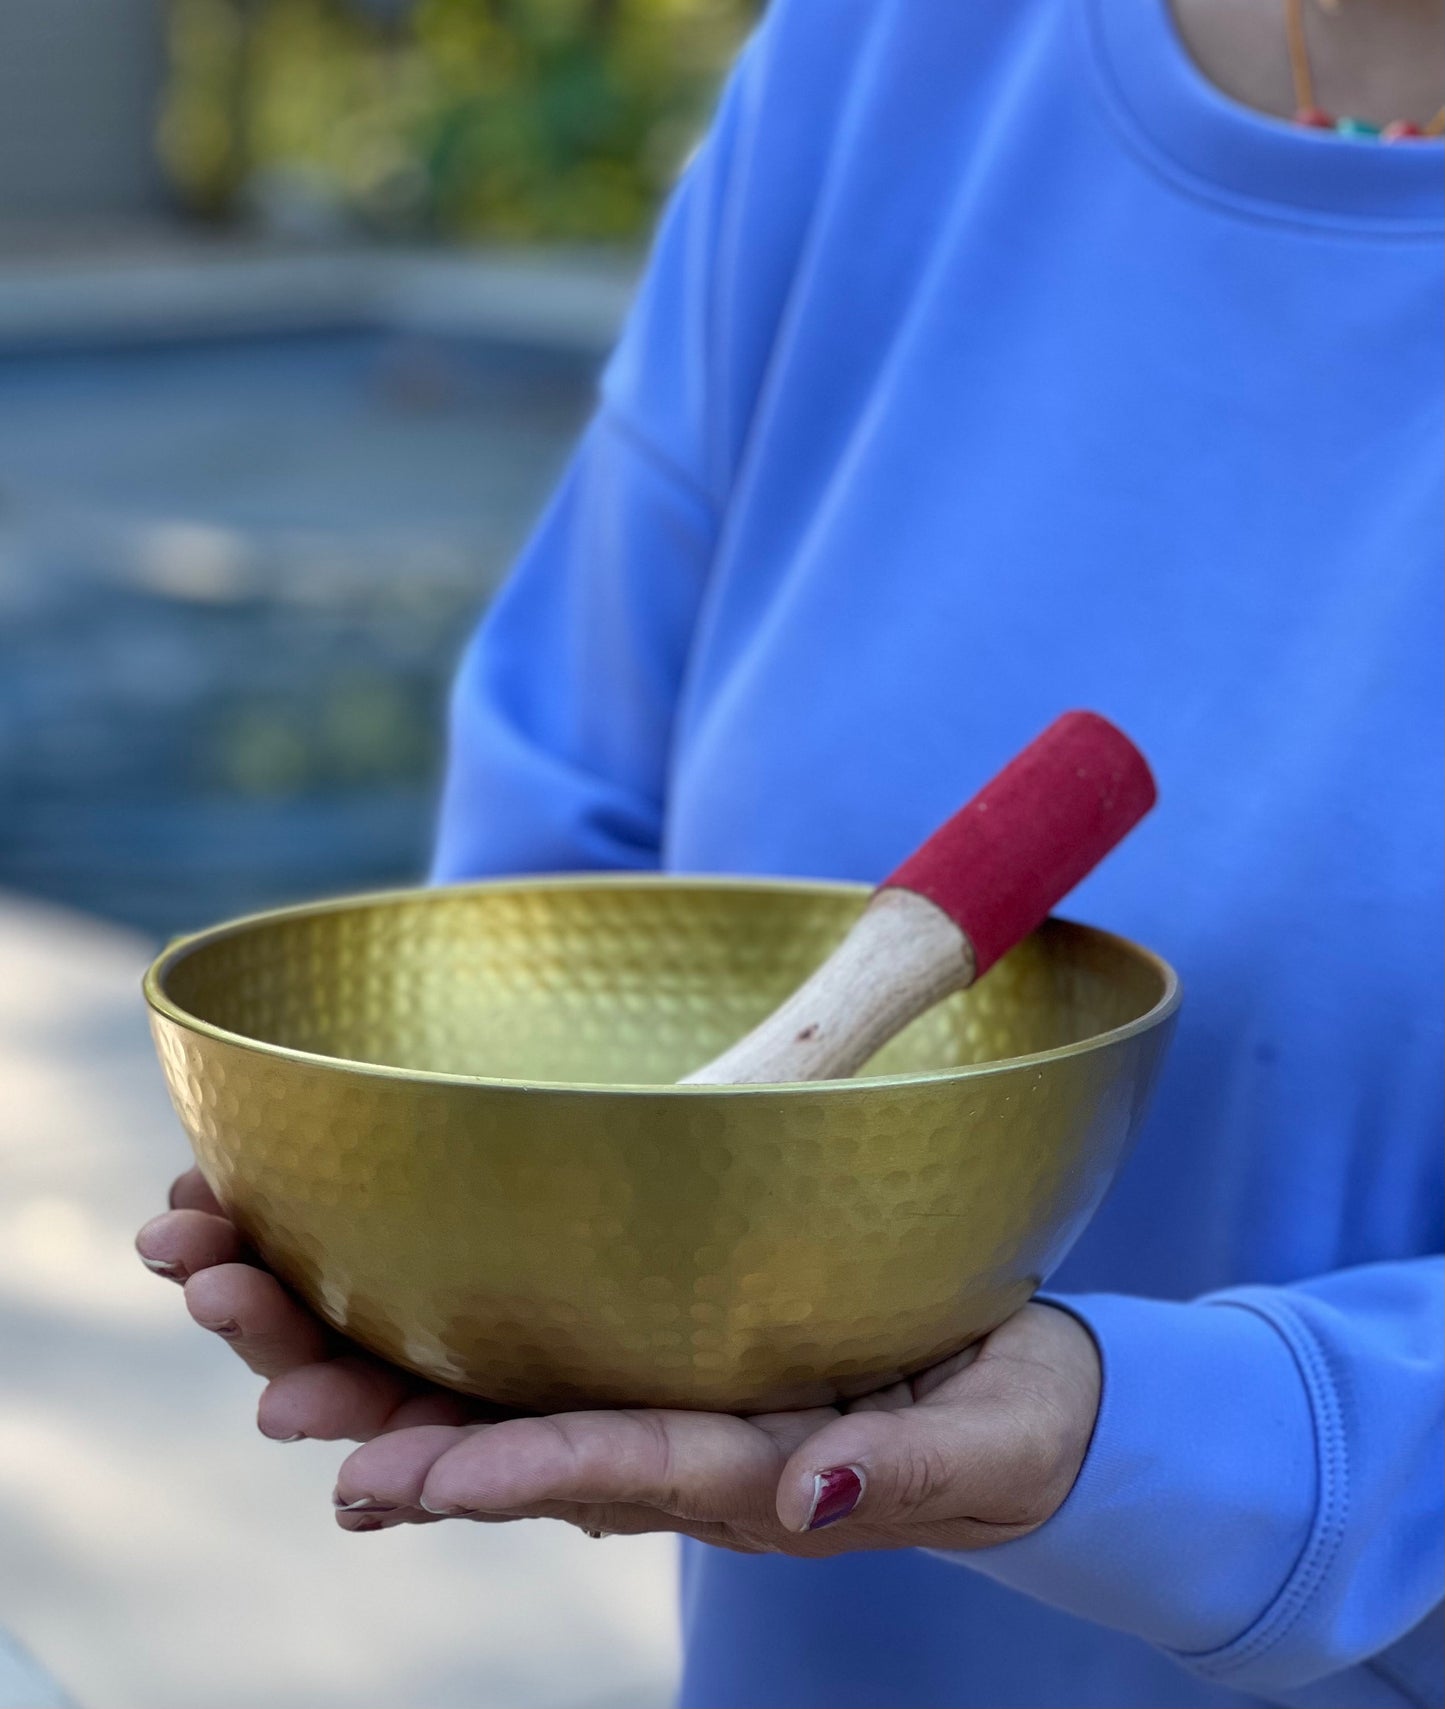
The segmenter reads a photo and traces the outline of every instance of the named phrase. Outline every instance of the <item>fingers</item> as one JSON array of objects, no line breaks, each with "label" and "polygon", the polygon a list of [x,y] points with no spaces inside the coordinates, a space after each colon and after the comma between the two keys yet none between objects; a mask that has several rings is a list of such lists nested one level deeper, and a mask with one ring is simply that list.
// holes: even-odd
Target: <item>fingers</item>
[{"label": "fingers", "polygon": [[741,1518],[776,1472],[776,1451],[766,1437],[736,1420],[704,1414],[640,1411],[563,1414],[548,1418],[504,1421],[486,1432],[464,1439],[438,1459],[428,1474],[419,1504],[433,1511],[507,1512],[530,1509],[543,1502],[643,1504],[687,1519]]},{"label": "fingers", "polygon": [[916,1406],[899,1410],[864,1410],[851,1413],[819,1432],[792,1456],[779,1482],[776,1513],[786,1530],[796,1533],[823,1528],[853,1517],[870,1528],[924,1528],[935,1525],[989,1528],[1009,1517],[1013,1487],[1026,1478],[1028,1422],[1016,1412],[988,1404],[958,1407]]},{"label": "fingers", "polygon": [[173,1183],[169,1197],[171,1210],[149,1221],[136,1237],[136,1249],[148,1269],[169,1279],[182,1282],[200,1270],[237,1261],[243,1255],[244,1243],[197,1169],[190,1169]]},{"label": "fingers", "polygon": [[775,1439],[743,1419],[696,1413],[635,1411],[563,1414],[548,1418],[508,1419],[481,1429],[400,1431],[385,1436],[356,1452],[343,1467],[338,1489],[347,1501],[368,1495],[392,1504],[448,1514],[532,1512],[547,1504],[638,1505],[657,1509],[682,1521],[777,1524],[772,1509],[777,1477],[785,1456]]},{"label": "fingers", "polygon": [[857,1407],[804,1442],[789,1459],[777,1488],[777,1517],[795,1534],[850,1520],[850,1534],[879,1529],[891,1542],[956,1547],[978,1547],[1037,1529],[1065,1500],[1082,1464],[1097,1413],[1101,1377],[1098,1351],[1087,1329],[1071,1314],[1044,1304],[1030,1304],[973,1347],[913,1380],[914,1406]]},{"label": "fingers", "polygon": [[339,1508],[335,1514],[339,1527],[349,1532],[373,1532],[406,1526],[440,1523],[445,1517],[489,1525],[515,1524],[525,1519],[554,1519],[599,1537],[632,1536],[651,1534],[686,1535],[715,1544],[757,1553],[721,1524],[679,1520],[659,1510],[638,1505],[614,1504],[590,1507],[578,1504],[546,1503],[526,1513],[498,1515],[474,1513],[452,1516],[431,1514],[416,1508],[391,1508],[369,1502],[352,1508]]},{"label": "fingers", "polygon": [[459,1425],[468,1419],[473,1409],[463,1397],[438,1391],[421,1392],[419,1382],[396,1369],[358,1354],[293,1368],[276,1377],[262,1394],[258,1408],[258,1426],[263,1434],[277,1440],[314,1439],[367,1441],[387,1430],[426,1424]]},{"label": "fingers", "polygon": [[142,1261],[155,1272],[184,1284],[188,1309],[199,1324],[224,1338],[255,1373],[271,1379],[258,1404],[258,1429],[273,1440],[325,1439],[366,1441],[385,1430],[426,1425],[460,1425],[476,1416],[479,1404],[427,1385],[422,1380],[361,1354],[332,1357],[341,1342],[270,1274],[244,1261],[246,1246],[196,1169],[178,1178],[171,1190],[172,1210],[147,1223],[135,1240]]},{"label": "fingers", "polygon": [[469,1425],[424,1425],[386,1433],[349,1456],[340,1469],[336,1486],[337,1507],[348,1509],[359,1503],[389,1509],[419,1509],[427,1477],[436,1462],[472,1434],[492,1427],[478,1423]]},{"label": "fingers", "polygon": [[227,1262],[192,1275],[185,1285],[186,1305],[197,1323],[223,1337],[249,1367],[259,1375],[272,1378],[324,1359],[331,1348],[331,1337],[325,1327],[286,1292],[272,1275],[246,1264]]},{"label": "fingers", "polygon": [[[438,1512],[429,1488],[440,1467],[450,1464],[465,1448],[501,1437],[504,1453],[507,1435],[515,1441],[518,1425],[527,1425],[531,1435],[558,1421],[528,1418],[495,1424],[476,1422],[458,1427],[426,1427],[394,1431],[378,1437],[352,1455],[341,1468],[334,1498],[339,1526],[349,1531],[372,1531],[458,1518],[485,1523],[509,1523],[522,1518],[555,1518],[584,1529],[610,1534],[685,1533],[713,1542],[731,1542],[732,1528],[716,1521],[683,1518],[655,1506],[623,1501],[587,1502],[543,1497],[511,1508],[451,1507]],[[480,1490],[468,1498],[479,1503]]]},{"label": "fingers", "polygon": [[224,1215],[222,1208],[198,1169],[193,1167],[177,1178],[170,1188],[168,1201],[171,1208],[197,1210],[214,1215]]},{"label": "fingers", "polygon": [[791,1533],[805,1533],[849,1521],[849,1532],[885,1533],[893,1544],[970,1548],[995,1543],[1036,1528],[1057,1503],[1050,1419],[1021,1404],[972,1395],[954,1405],[922,1404],[899,1410],[859,1410],[820,1431],[792,1456],[779,1481],[776,1503],[778,1520]]},{"label": "fingers", "polygon": [[143,1263],[156,1274],[181,1283],[201,1270],[237,1261],[242,1256],[243,1242],[236,1228],[225,1217],[196,1209],[180,1209],[165,1213],[149,1221],[137,1235],[135,1244]]}]

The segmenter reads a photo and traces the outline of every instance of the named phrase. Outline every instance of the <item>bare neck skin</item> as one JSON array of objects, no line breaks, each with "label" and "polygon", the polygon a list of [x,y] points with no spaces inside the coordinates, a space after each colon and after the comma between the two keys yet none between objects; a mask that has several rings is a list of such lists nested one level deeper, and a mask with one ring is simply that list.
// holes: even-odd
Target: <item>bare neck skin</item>
[{"label": "bare neck skin", "polygon": [[[1317,104],[1326,111],[1382,124],[1397,120],[1426,121],[1445,103],[1445,0],[1336,0],[1333,5],[1304,0],[1305,28],[1312,63]],[[1284,0],[1169,0],[1179,32],[1200,70],[1225,93],[1245,105],[1278,116],[1290,116],[1296,108],[1286,38]]]}]

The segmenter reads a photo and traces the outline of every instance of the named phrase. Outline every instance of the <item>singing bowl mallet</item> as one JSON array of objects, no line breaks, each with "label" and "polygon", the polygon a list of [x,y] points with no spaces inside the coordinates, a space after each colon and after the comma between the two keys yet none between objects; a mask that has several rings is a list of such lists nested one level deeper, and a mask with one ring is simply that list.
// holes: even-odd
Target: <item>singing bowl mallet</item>
[{"label": "singing bowl mallet", "polygon": [[1148,764],[1129,738],[1097,713],[1074,711],[1059,717],[884,880],[853,927],[829,958],[768,1019],[682,1083],[712,1085],[797,1082],[850,1077],[914,1018],[950,994],[969,986],[1042,923],[1054,906],[1106,856],[1154,805],[1157,791]]}]

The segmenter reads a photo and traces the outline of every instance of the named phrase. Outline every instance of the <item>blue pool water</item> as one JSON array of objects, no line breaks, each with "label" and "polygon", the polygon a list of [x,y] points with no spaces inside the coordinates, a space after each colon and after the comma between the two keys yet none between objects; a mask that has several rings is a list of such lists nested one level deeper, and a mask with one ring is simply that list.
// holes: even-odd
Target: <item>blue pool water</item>
[{"label": "blue pool water", "polygon": [[543,499],[590,404],[594,365],[584,356],[549,348],[374,330],[130,348],[22,350],[0,354],[0,885],[75,904],[163,935],[238,910],[320,892],[410,879],[426,858],[445,684],[460,645]]}]

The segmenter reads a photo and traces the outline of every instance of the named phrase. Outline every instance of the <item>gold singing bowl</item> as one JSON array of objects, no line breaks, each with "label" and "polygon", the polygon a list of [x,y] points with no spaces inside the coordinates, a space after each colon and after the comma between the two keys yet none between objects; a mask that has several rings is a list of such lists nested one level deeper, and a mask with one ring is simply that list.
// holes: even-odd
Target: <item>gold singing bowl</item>
[{"label": "gold singing bowl", "polygon": [[914,1372],[977,1339],[1024,1303],[1063,1256],[1101,1200],[1135,1132],[1180,1002],[1177,978],[1162,960],[1117,936],[1052,919],[974,987],[914,1022],[854,1080],[766,1087],[677,1087],[671,1083],[747,1031],[824,958],[868,900],[865,888],[835,884],[629,876],[507,882],[360,897],[262,914],[176,942],[153,965],[144,985],[169,1090],[209,1184],[269,1265],[329,1322],[383,1357],[448,1386],[524,1409],[639,1404],[750,1411],[826,1403]]}]

